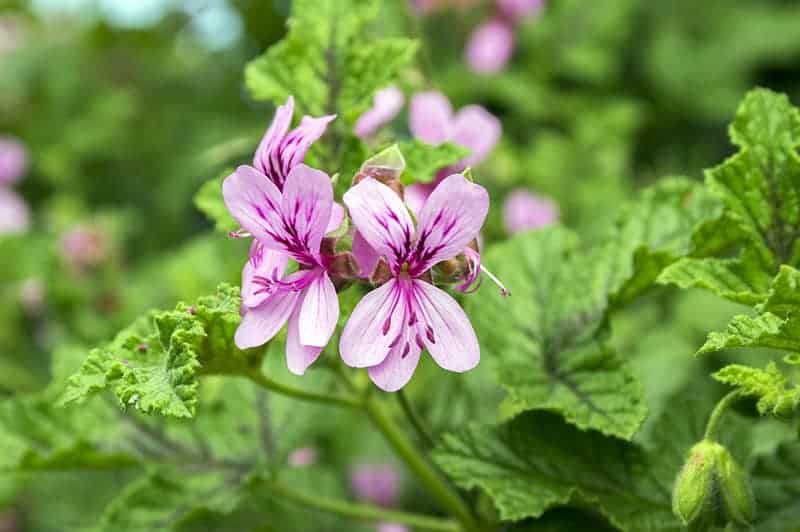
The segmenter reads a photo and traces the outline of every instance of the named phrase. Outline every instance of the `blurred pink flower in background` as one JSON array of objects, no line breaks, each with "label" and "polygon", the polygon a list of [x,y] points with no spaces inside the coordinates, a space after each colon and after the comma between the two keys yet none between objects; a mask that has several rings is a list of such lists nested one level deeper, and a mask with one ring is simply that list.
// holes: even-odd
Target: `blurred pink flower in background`
[{"label": "blurred pink flower in background", "polygon": [[390,86],[377,92],[374,97],[372,107],[360,116],[354,127],[354,133],[361,138],[369,137],[384,125],[392,120],[401,110],[405,102],[405,97],[401,90],[394,86]]},{"label": "blurred pink flower in background", "polygon": [[496,4],[501,13],[506,17],[517,20],[530,16],[536,15],[544,8],[545,0],[496,0]]},{"label": "blurred pink flower in background", "polygon": [[389,464],[362,464],[353,468],[350,473],[351,488],[358,499],[365,500],[383,507],[390,507],[394,505],[400,493],[401,481],[401,475],[397,468]]},{"label": "blurred pink flower in background", "polygon": [[511,23],[501,18],[487,21],[474,30],[466,46],[465,54],[468,64],[473,71],[480,73],[494,73],[502,70],[511,58],[514,47],[514,40],[513,27]]},{"label": "blurred pink flower in background", "polygon": [[40,314],[44,310],[46,298],[46,290],[43,282],[40,278],[30,277],[23,280],[19,287],[19,301],[26,314],[33,316]]},{"label": "blurred pink flower in background", "polygon": [[401,524],[395,523],[379,523],[377,526],[377,532],[410,532],[410,529],[406,526]]},{"label": "blurred pink flower in background", "polygon": [[306,467],[315,464],[318,458],[318,452],[312,447],[302,447],[291,452],[288,457],[288,464],[293,467]]},{"label": "blurred pink flower in background", "polygon": [[503,206],[503,216],[506,229],[509,233],[513,234],[542,227],[557,222],[559,215],[558,206],[551,200],[538,196],[522,188],[513,190],[507,197]]},{"label": "blurred pink flower in background", "polygon": [[420,14],[425,15],[437,11],[451,8],[459,10],[464,10],[468,8],[473,7],[479,3],[479,0],[410,0],[411,6]]},{"label": "blurred pink flower in background", "polygon": [[62,235],[60,242],[60,248],[61,256],[71,265],[76,268],[81,270],[95,267],[105,260],[107,253],[107,248],[105,237],[97,229],[83,225],[76,225],[71,228]]},{"label": "blurred pink flower in background", "polygon": [[0,56],[13,51],[20,47],[25,36],[25,30],[21,18],[13,16],[0,16]]},{"label": "blurred pink flower in background", "polygon": [[29,209],[24,199],[9,187],[17,181],[24,175],[28,166],[28,158],[26,149],[20,141],[10,137],[0,137],[0,234],[7,234],[18,233],[26,230],[30,223],[30,216]]}]

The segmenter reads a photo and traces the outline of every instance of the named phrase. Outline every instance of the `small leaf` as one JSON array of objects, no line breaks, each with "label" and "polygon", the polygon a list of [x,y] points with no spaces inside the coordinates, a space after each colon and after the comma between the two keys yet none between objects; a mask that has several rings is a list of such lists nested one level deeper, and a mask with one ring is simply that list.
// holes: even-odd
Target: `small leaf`
[{"label": "small leaf", "polygon": [[794,386],[787,388],[787,379],[771,361],[764,370],[736,364],[726,366],[712,376],[720,382],[739,388],[743,395],[754,397],[758,398],[757,407],[760,414],[784,415],[794,410],[800,403],[800,387]]},{"label": "small leaf", "polygon": [[403,184],[424,183],[429,183],[434,180],[438,171],[449,166],[456,164],[469,154],[469,150],[451,143],[444,143],[436,145],[432,145],[420,140],[416,139],[399,144],[400,150],[405,158],[406,169],[402,177]]}]

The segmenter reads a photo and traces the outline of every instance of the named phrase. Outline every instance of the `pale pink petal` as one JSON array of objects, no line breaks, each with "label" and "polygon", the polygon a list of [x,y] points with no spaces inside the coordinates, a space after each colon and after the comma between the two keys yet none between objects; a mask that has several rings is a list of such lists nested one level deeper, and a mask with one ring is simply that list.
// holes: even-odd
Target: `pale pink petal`
[{"label": "pale pink petal", "polygon": [[420,326],[426,329],[420,335],[428,351],[440,367],[449,371],[462,372],[472,369],[478,364],[480,357],[480,347],[474,330],[464,311],[452,297],[440,289],[424,281],[415,280],[413,293],[420,316]]},{"label": "pale pink petal", "polygon": [[431,144],[438,144],[451,139],[453,114],[451,104],[445,95],[437,91],[417,92],[411,99],[409,114],[409,124],[412,134],[417,138]]},{"label": "pale pink petal", "polygon": [[243,304],[248,307],[254,307],[259,305],[276,290],[270,288],[269,280],[277,282],[283,277],[288,261],[288,257],[285,253],[264,248],[259,241],[254,239],[251,245],[248,262],[246,262],[242,272],[242,285],[241,294]]},{"label": "pale pink petal", "polygon": [[330,233],[338,229],[341,225],[344,219],[344,209],[338,202],[333,202],[329,221],[325,230],[325,234]]},{"label": "pale pink petal", "polygon": [[400,494],[401,482],[401,475],[399,470],[391,464],[362,464],[353,468],[350,473],[350,482],[354,495],[359,499],[368,501],[383,507],[391,507],[396,501]]},{"label": "pale pink petal", "polygon": [[28,161],[27,151],[22,143],[14,138],[8,137],[0,137],[0,185],[7,185],[17,181],[21,178],[27,169]]},{"label": "pale pink petal", "polygon": [[430,195],[423,208],[418,221],[418,245],[422,250],[415,249],[415,254],[421,262],[414,265],[415,271],[421,272],[439,261],[451,258],[461,253],[466,246],[476,238],[482,226],[488,211],[489,199],[487,191],[481,186],[471,182],[459,174],[454,174],[442,181]]},{"label": "pale pink petal", "polygon": [[495,19],[481,25],[474,31],[467,44],[466,53],[467,63],[473,71],[480,73],[495,73],[503,69],[511,57],[514,46],[514,40],[513,29],[509,23],[499,19]]},{"label": "pale pink petal", "polygon": [[404,199],[407,206],[416,217],[418,218],[427,199],[435,188],[436,184],[415,183],[404,188]]},{"label": "pale pink petal", "polygon": [[223,196],[227,209],[242,227],[269,248],[288,252],[292,251],[285,245],[285,238],[282,232],[281,203],[281,195],[275,184],[254,168],[249,166],[241,166],[223,181]]},{"label": "pale pink petal", "polygon": [[276,108],[272,122],[260,143],[255,153],[253,161],[253,166],[274,182],[278,187],[282,187],[283,180],[285,179],[285,175],[279,177],[280,170],[272,168],[269,159],[271,154],[277,147],[286,134],[293,118],[294,106],[294,100],[292,96],[289,96],[285,104]]},{"label": "pale pink petal", "polygon": [[411,529],[404,525],[396,523],[381,522],[376,525],[377,532],[411,532]]},{"label": "pale pink petal", "polygon": [[312,447],[304,447],[293,450],[288,456],[287,459],[288,464],[292,467],[304,467],[312,465],[316,463],[318,458],[318,454],[316,449]]},{"label": "pale pink petal", "polygon": [[395,86],[390,86],[377,92],[374,97],[372,108],[362,114],[358,119],[354,127],[354,133],[361,138],[369,137],[384,125],[392,120],[400,111],[404,104],[405,98],[403,92]]},{"label": "pale pink petal", "polygon": [[328,275],[325,271],[320,271],[313,282],[305,289],[303,302],[300,306],[299,319],[299,330],[300,342],[304,345],[309,346],[324,347],[330,339],[336,327],[339,316],[339,304],[336,290]]},{"label": "pale pink petal", "polygon": [[[368,372],[370,378],[376,386],[387,392],[395,392],[402,388],[409,382],[419,362],[421,348],[411,334],[405,334],[404,339],[391,349],[390,353],[380,364],[369,367]],[[412,332],[410,328],[405,328],[408,333]]]},{"label": "pale pink petal", "polygon": [[349,210],[351,218],[355,226],[367,242],[381,255],[385,256],[391,265],[396,269],[400,267],[408,251],[414,232],[413,222],[402,200],[387,186],[371,178],[366,178],[346,192],[343,199]]},{"label": "pale pink petal", "polygon": [[526,17],[536,15],[543,9],[546,0],[496,0],[497,7],[505,16],[513,20],[517,21]]},{"label": "pale pink petal", "polygon": [[258,307],[247,309],[237,330],[234,338],[236,346],[242,349],[256,347],[262,345],[274,337],[286,322],[296,305],[300,292],[288,290],[280,290],[268,298]]},{"label": "pale pink petal", "polygon": [[297,247],[304,248],[312,257],[318,257],[320,244],[330,220],[333,202],[333,190],[329,175],[300,163],[291,170],[287,178],[284,190],[281,207],[283,218],[285,222],[296,234],[299,241]]},{"label": "pale pink petal", "polygon": [[303,345],[300,339],[300,313],[299,309],[300,305],[296,305],[295,310],[289,318],[288,323],[286,342],[286,353],[287,367],[292,374],[299,375],[303,375],[308,367],[320,356],[323,348],[319,347]]},{"label": "pale pink petal", "polygon": [[502,130],[501,123],[497,118],[482,107],[477,105],[468,105],[459,110],[454,121],[452,142],[469,149],[471,153],[462,162],[463,167],[471,167],[475,166],[484,160],[496,145],[500,138]]},{"label": "pale pink petal", "polygon": [[17,233],[25,231],[30,226],[30,216],[28,206],[21,197],[11,190],[4,187],[0,187],[0,235]]},{"label": "pale pink petal", "polygon": [[374,271],[381,256],[375,250],[363,237],[359,231],[356,231],[353,236],[352,245],[352,252],[360,269],[359,276],[363,278],[369,278]]},{"label": "pale pink petal", "polygon": [[381,363],[387,356],[394,340],[404,324],[400,291],[397,286],[397,281],[393,279],[369,293],[360,300],[350,317],[341,334],[339,349],[343,361],[351,367],[370,367]]},{"label": "pale pink petal", "polygon": [[557,222],[559,215],[559,210],[557,204],[547,198],[539,197],[524,189],[516,189],[509,194],[503,205],[503,217],[506,229],[511,234],[539,228]]}]

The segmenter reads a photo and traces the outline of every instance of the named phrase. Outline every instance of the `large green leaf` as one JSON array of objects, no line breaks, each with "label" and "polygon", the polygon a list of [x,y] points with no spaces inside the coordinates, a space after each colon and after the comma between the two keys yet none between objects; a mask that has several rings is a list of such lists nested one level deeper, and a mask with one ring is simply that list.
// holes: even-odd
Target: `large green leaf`
[{"label": "large green leaf", "polygon": [[785,443],[778,447],[773,454],[760,457],[756,462],[751,472],[752,484],[757,504],[757,521],[755,529],[761,532],[795,532],[800,531],[800,504],[797,495],[800,490],[800,443],[795,442]]}]

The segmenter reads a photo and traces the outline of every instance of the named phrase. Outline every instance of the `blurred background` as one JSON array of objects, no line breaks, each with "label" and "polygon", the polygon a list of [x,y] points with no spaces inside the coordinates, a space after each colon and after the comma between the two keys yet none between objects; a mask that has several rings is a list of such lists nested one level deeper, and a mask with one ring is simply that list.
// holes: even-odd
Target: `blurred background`
[{"label": "blurred background", "polygon": [[[0,137],[6,149],[0,168],[16,165],[23,169],[0,183],[0,395],[11,397],[44,391],[61,364],[74,366],[90,347],[106,341],[149,307],[168,308],[212,291],[221,280],[237,284],[247,244],[222,237],[192,202],[202,184],[250,157],[274,110],[249,98],[243,84],[243,65],[283,36],[291,0],[0,0]],[[706,0],[649,1],[645,0],[548,0],[525,12],[513,12],[500,0],[387,0],[374,31],[422,39],[417,69],[400,84],[407,98],[417,90],[441,89],[456,108],[479,103],[502,121],[502,138],[474,174],[492,192],[493,204],[484,237],[491,243],[516,230],[504,220],[503,200],[522,189],[555,209],[527,229],[558,219],[588,236],[640,188],[670,174],[702,179],[703,171],[732,152],[725,129],[745,91],[757,84],[785,92],[800,102],[800,3],[793,0]],[[0,507],[15,508],[0,530],[65,530],[38,512],[41,493],[30,479],[22,489],[17,482],[1,484]],[[729,305],[683,295],[675,305],[708,309],[700,323],[672,323],[688,349],[732,313]],[[622,319],[620,343],[665,315],[661,299],[634,320]],[[396,137],[409,137],[406,111],[389,126]]]}]

